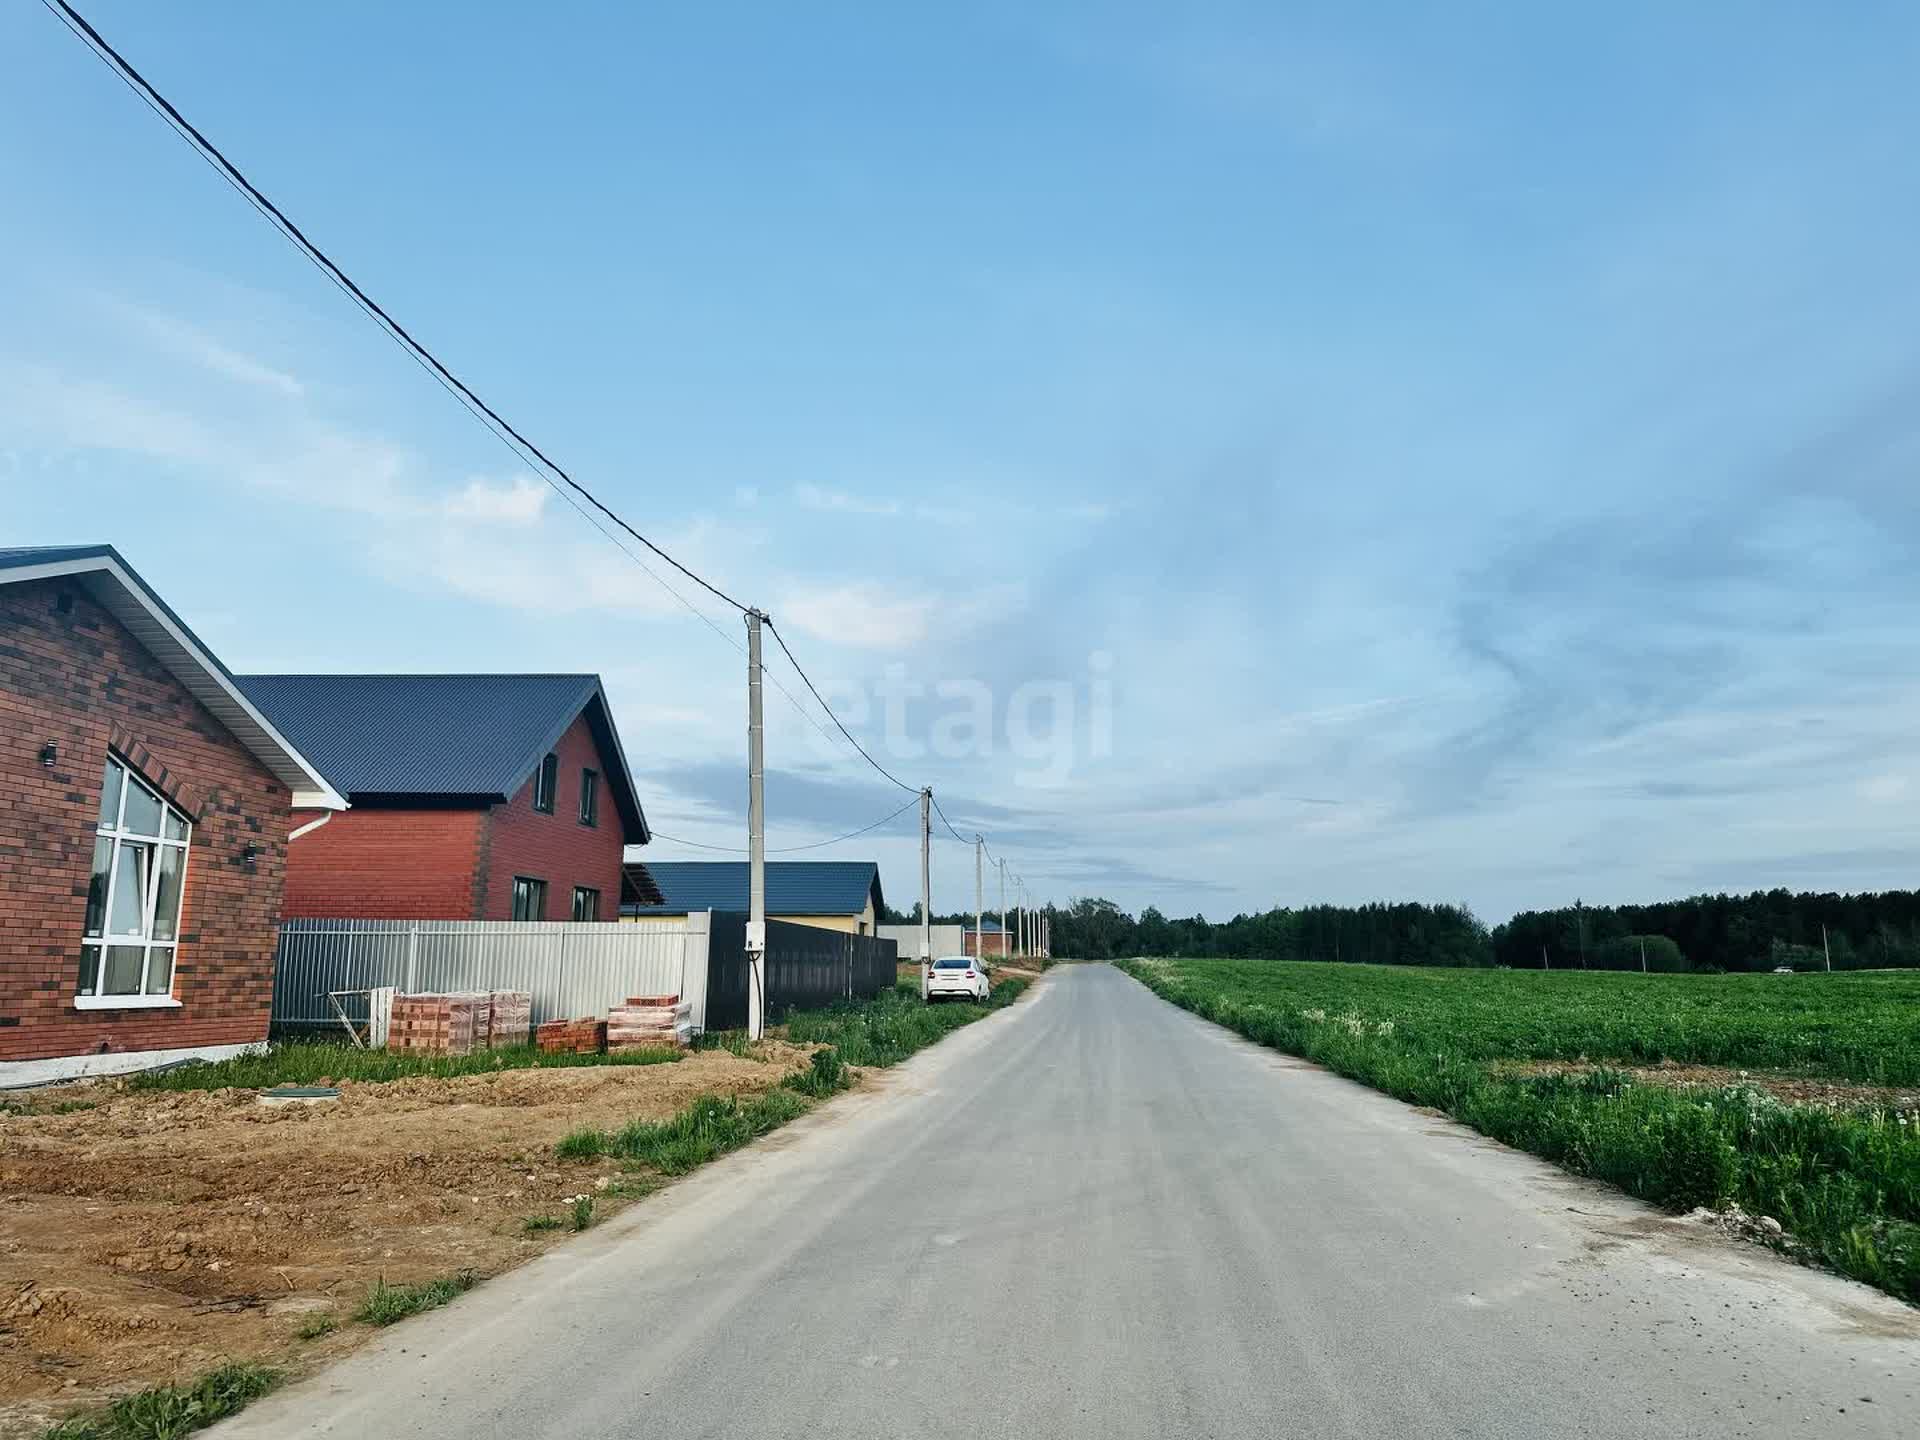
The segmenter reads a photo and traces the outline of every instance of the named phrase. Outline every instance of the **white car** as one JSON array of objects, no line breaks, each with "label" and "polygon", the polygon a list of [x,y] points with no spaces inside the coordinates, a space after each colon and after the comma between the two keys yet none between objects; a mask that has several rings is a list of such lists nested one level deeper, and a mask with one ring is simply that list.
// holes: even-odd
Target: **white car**
[{"label": "white car", "polygon": [[925,988],[925,997],[928,1002],[954,996],[982,1001],[989,999],[990,987],[986,969],[967,956],[947,956],[934,959]]}]

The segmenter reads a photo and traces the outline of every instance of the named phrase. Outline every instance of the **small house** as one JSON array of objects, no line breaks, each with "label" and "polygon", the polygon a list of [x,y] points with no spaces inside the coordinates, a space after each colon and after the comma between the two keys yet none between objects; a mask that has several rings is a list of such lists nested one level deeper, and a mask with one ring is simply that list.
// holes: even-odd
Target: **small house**
[{"label": "small house", "polygon": [[[885,909],[876,862],[818,862],[770,861],[765,863],[765,914],[769,918],[861,935],[874,935],[877,918]],[[647,861],[628,865],[627,891],[620,909],[623,921],[678,920],[693,911],[747,912],[748,908],[748,866],[746,861],[692,862]]]}]

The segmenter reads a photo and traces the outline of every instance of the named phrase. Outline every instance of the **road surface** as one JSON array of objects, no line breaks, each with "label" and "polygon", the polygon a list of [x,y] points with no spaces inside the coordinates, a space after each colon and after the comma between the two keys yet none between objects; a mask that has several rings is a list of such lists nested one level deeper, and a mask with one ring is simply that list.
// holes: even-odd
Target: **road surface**
[{"label": "road surface", "polygon": [[353,1357],[211,1433],[240,1437],[571,1437],[1168,1437],[1532,1437],[1913,1436],[1920,1433],[1920,1311],[1675,1220],[1297,1061],[1255,1048],[1170,1006],[1107,966],[1058,968],[1022,1003],[961,1032],[888,1075],[432,1315],[399,1325]]}]

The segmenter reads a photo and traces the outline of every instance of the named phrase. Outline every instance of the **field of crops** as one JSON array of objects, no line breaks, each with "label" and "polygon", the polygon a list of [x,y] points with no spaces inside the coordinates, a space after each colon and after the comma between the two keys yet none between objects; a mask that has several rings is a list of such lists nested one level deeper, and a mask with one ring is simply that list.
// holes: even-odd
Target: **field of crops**
[{"label": "field of crops", "polygon": [[1824,975],[1673,975],[1564,971],[1544,972],[1229,960],[1155,961],[1177,982],[1202,985],[1245,1002],[1391,1023],[1401,1040],[1475,1059],[1588,1060],[1643,1064],[1666,1060],[1772,1070],[1891,1085],[1920,1084],[1920,971],[1893,971]]},{"label": "field of crops", "polygon": [[[1623,1068],[1669,1060],[1896,1086],[1920,1082],[1920,974],[1901,972],[1782,976],[1524,972],[1227,960],[1146,960],[1121,965],[1165,998],[1264,1044],[1308,1058],[1410,1102],[1441,1109],[1484,1133],[1672,1209],[1733,1206],[1783,1222],[1795,1252],[1920,1303],[1920,1112],[1784,1104],[1750,1085],[1679,1089],[1635,1078]],[[1588,1061],[1594,1067],[1578,1074],[1515,1075],[1504,1061]]]}]

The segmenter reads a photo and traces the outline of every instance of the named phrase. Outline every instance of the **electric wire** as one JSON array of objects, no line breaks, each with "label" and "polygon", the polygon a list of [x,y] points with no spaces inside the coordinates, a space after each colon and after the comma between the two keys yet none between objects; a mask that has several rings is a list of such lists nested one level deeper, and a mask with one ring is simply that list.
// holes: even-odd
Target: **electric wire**
[{"label": "electric wire", "polygon": [[[912,808],[917,799],[917,796],[888,815],[865,826],[832,839],[801,845],[770,848],[765,854],[787,854],[827,847],[860,837],[889,823]],[[740,854],[748,853],[744,847],[717,846],[669,835],[655,828],[650,833],[656,838],[699,849]]]},{"label": "electric wire", "polygon": [[[382,332],[479,421],[503,446],[672,597],[735,650],[745,653],[738,641],[655,570],[594,514],[593,510],[682,575],[743,614],[750,608],[693,570],[635,528],[510,423],[398,321],[312,240],[83,16],[66,0],[42,0],[43,6],[66,26],[131,92],[172,128],[207,165],[238,193],[317,270],[375,322]],[[781,651],[840,735],[879,775],[917,798],[922,792],[883,767],[851,733],[808,675],[770,618],[766,621]],[[830,742],[833,735],[777,678],[764,674],[764,678]],[[911,807],[911,801],[894,814],[841,838],[769,852],[783,853],[820,848],[868,833]],[[941,810],[942,825],[962,844],[975,843],[962,837]],[[720,850],[730,848],[710,846],[661,834],[661,838],[698,848]],[[584,509],[576,495],[593,508]]]}]

